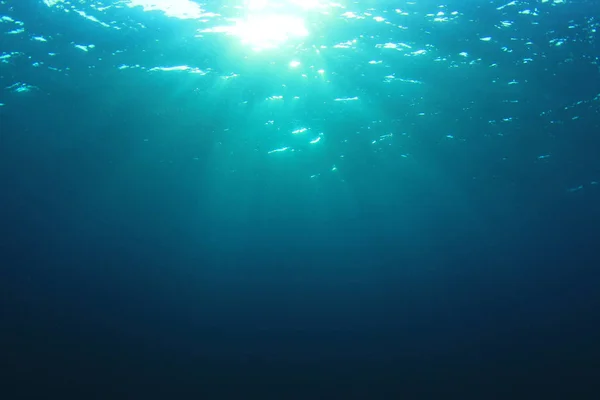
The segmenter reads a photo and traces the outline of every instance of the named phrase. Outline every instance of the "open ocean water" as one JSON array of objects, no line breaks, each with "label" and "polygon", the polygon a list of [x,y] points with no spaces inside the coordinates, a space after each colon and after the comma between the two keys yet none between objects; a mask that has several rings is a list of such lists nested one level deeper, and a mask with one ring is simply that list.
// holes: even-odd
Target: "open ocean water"
[{"label": "open ocean water", "polygon": [[600,399],[600,2],[596,0],[339,0],[101,0],[0,0],[0,399],[549,399]]}]

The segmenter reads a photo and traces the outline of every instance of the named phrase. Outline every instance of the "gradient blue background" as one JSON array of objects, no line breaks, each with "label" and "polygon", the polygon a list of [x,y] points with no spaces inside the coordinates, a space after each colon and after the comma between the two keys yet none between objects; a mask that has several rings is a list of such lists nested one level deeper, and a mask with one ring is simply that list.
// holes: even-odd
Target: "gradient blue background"
[{"label": "gradient blue background", "polygon": [[[71,396],[83,399],[136,398],[418,399],[447,397],[489,399],[538,398],[595,398],[600,388],[600,235],[600,110],[599,43],[592,16],[600,10],[594,2],[572,2],[559,9],[540,5],[539,24],[523,24],[504,35],[546,44],[531,64],[519,62],[526,54],[507,53],[478,40],[502,19],[521,18],[516,9],[500,15],[495,2],[452,2],[466,16],[454,24],[432,29],[415,16],[406,34],[434,45],[441,54],[474,53],[474,58],[500,62],[496,70],[383,56],[390,72],[425,82],[417,89],[386,85],[366,61],[382,56],[370,42],[354,53],[324,53],[320,64],[338,74],[329,87],[309,83],[283,67],[286,55],[273,67],[270,55],[242,64],[243,56],[227,49],[222,36],[193,39],[194,26],[138,9],[106,10],[106,21],[144,22],[146,30],[106,30],[39,2],[3,0],[0,13],[25,22],[26,34],[0,36],[0,52],[21,52],[34,58],[14,56],[0,69],[0,147],[0,382],[0,397],[7,399]],[[322,33],[334,43],[364,33],[383,43],[403,33],[359,23]],[[303,124],[325,133],[322,147],[261,128],[268,119],[283,120],[281,132]],[[306,101],[274,110],[263,104],[266,97],[280,93],[282,85]],[[207,76],[147,71],[152,67],[185,64],[212,70]],[[390,145],[371,145],[370,128],[396,134]],[[37,88],[20,94],[9,87],[23,81]],[[219,86],[221,75],[240,73],[234,84]],[[359,104],[335,104],[333,98],[360,96]],[[564,51],[546,43],[554,37],[567,37]],[[97,44],[89,54],[73,48],[73,42]],[[515,118],[503,126],[487,122],[500,116]],[[50,45],[29,40],[34,35],[53,37]],[[519,80],[519,90],[491,82]],[[295,153],[267,153],[283,146],[294,146]],[[145,65],[146,70],[116,68],[123,63]],[[394,10],[382,1],[372,7]],[[47,62],[41,67],[31,66],[36,59]]]}]

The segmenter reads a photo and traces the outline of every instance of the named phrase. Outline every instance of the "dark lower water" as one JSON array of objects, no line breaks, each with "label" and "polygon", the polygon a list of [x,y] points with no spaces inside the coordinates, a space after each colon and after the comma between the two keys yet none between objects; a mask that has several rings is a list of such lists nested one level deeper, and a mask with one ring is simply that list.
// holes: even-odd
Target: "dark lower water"
[{"label": "dark lower water", "polygon": [[599,6],[592,2],[501,2],[402,3],[358,1],[307,8],[308,3],[280,2],[266,10],[250,3],[146,2],[84,2],[0,0],[0,369],[0,399],[79,398],[326,399],[535,398],[596,399],[600,389],[600,143]]}]

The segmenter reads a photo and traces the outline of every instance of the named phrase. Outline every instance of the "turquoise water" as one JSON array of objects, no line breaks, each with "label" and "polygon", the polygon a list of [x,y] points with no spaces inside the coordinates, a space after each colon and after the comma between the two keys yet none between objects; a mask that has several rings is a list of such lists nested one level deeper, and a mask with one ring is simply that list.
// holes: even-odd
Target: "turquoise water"
[{"label": "turquoise water", "polygon": [[74,391],[87,399],[91,392],[130,396],[245,398],[251,393],[280,398],[430,398],[454,393],[486,398],[512,398],[510,393],[561,393],[577,399],[592,392],[598,354],[598,234],[600,187],[600,126],[599,5],[584,1],[274,1],[126,0],[122,1],[0,0],[0,177],[1,287],[5,300],[3,339],[11,387],[31,387],[31,395]]}]

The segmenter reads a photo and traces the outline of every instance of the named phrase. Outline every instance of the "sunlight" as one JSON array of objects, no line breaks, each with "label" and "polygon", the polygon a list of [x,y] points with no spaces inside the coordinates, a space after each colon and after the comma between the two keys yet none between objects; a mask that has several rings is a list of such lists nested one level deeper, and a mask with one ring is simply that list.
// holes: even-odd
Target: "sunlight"
[{"label": "sunlight", "polygon": [[289,40],[301,38],[308,36],[309,32],[305,24],[304,18],[307,12],[330,6],[320,0],[245,0],[243,7],[245,13],[244,17],[236,21],[236,25],[229,31],[239,37],[243,43],[250,46],[255,50],[260,50],[277,48]]},{"label": "sunlight", "polygon": [[269,8],[273,9],[280,8],[292,5],[298,6],[304,9],[313,9],[327,6],[320,0],[281,0],[277,1],[271,0],[246,0],[245,3],[246,8],[250,10],[263,9]]},{"label": "sunlight", "polygon": [[242,41],[242,43],[250,45],[256,50],[276,48],[292,37],[296,38],[300,37],[304,37],[308,35],[308,31],[305,26],[302,18],[285,15],[256,15],[250,16],[243,20],[238,21],[233,31]]},{"label": "sunlight", "polygon": [[232,7],[236,15],[225,19],[232,24],[210,27],[198,30],[200,36],[205,33],[225,33],[239,38],[242,43],[256,51],[279,48],[286,43],[305,38],[310,34],[305,20],[315,21],[322,17],[329,17],[331,9],[341,7],[340,3],[333,3],[323,0],[233,0],[234,3],[241,2],[241,4]]}]

